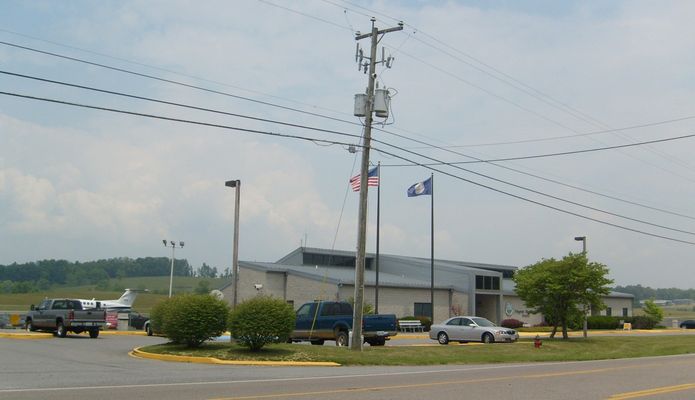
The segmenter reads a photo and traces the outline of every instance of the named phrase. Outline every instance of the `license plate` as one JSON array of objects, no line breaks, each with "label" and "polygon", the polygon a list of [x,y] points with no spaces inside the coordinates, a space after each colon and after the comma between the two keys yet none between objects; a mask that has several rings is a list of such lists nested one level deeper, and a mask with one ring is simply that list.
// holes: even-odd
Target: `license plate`
[{"label": "license plate", "polygon": [[377,336],[388,336],[388,332],[384,331],[378,331],[376,332]]}]

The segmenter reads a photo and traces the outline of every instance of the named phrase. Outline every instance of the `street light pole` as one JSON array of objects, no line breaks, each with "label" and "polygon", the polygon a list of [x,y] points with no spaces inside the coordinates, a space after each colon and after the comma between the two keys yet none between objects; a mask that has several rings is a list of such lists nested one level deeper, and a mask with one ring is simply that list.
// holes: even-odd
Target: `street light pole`
[{"label": "street light pole", "polygon": [[[574,237],[575,241],[581,241],[583,250],[582,252],[586,259],[587,253],[587,247],[586,249],[587,237],[585,236],[576,236],[578,237]],[[583,334],[583,338],[587,338],[588,334],[587,335],[588,326],[586,307],[586,303],[584,306]]]},{"label": "street light pole", "polygon": [[238,260],[238,247],[239,225],[240,190],[241,183],[239,179],[235,180],[226,181],[224,186],[236,188],[235,195],[234,233],[233,242],[233,263],[232,267],[234,276],[233,281],[233,308],[236,308],[238,300],[238,277],[239,273]]},{"label": "street light pole", "polygon": [[[172,249],[171,265],[170,272],[170,278],[169,293],[168,297],[171,298],[172,294],[173,282],[173,275],[175,255],[175,249],[177,245],[177,243],[173,240],[168,242],[165,238],[163,241],[164,246],[167,247],[171,247]],[[179,244],[179,248],[183,248],[184,246],[184,242],[180,240]],[[170,242],[170,246],[169,245]]]}]

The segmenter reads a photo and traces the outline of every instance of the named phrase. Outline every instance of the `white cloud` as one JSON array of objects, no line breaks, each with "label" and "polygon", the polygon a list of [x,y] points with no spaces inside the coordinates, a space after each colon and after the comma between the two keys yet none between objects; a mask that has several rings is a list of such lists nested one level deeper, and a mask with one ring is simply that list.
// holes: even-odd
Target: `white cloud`
[{"label": "white cloud", "polygon": [[[351,192],[343,209],[343,196],[354,157],[339,146],[319,147],[309,143],[214,128],[84,110],[2,97],[0,101],[0,149],[1,263],[46,258],[90,259],[117,256],[164,255],[161,238],[187,241],[183,254],[196,266],[203,262],[220,267],[230,264],[234,190],[223,186],[226,180],[241,178],[241,258],[266,261],[278,258],[307,238],[311,246],[330,247],[337,232],[336,248],[355,249],[357,196]],[[695,4],[632,2],[610,3],[560,3],[541,9],[526,4],[482,5],[455,3],[365,3],[408,23],[404,33],[386,35],[382,41],[397,56],[393,69],[381,73],[379,82],[399,91],[392,104],[395,123],[385,129],[432,142],[470,144],[557,136],[672,118],[692,113],[694,25],[689,22]],[[358,72],[353,60],[355,41],[350,31],[258,2],[209,2],[170,1],[155,3],[123,2],[79,9],[18,4],[12,21],[0,21],[10,29],[187,74],[180,75],[1,33],[5,39],[231,93],[314,112],[356,121],[351,115],[353,94],[364,91],[366,77]],[[618,283],[695,286],[686,271],[693,260],[689,246],[646,237],[557,213],[437,173],[435,221],[437,257],[521,265],[579,250],[572,237],[587,234],[591,256],[609,265]],[[651,146],[656,152],[639,149],[505,164],[565,182],[691,215],[694,177],[691,140]],[[360,127],[173,85],[1,47],[0,56],[10,68],[42,76],[237,113],[360,134]],[[429,203],[405,198],[404,188],[430,174],[422,169],[383,168],[381,252],[422,256],[429,255]],[[0,75],[0,83],[12,90],[141,112],[271,132],[326,137],[324,133],[42,85]],[[623,137],[604,135],[582,139],[477,148],[460,148],[455,151],[487,158],[572,150],[690,133],[695,123],[688,122],[625,132]],[[598,208],[689,230],[689,220],[618,203],[489,166],[467,165],[469,169]],[[691,238],[565,204],[459,170],[447,169],[451,173],[556,207],[660,234]],[[321,19],[367,31],[369,19],[321,1],[286,4]],[[538,99],[538,90],[602,122],[574,117]],[[469,55],[508,74],[486,70],[525,90],[526,94],[460,61],[483,67]],[[423,44],[430,34],[467,54],[447,49],[457,60]],[[375,199],[371,192],[368,249],[374,250]],[[404,147],[420,146],[377,131],[374,137]],[[434,158],[462,160],[462,155],[428,151]],[[401,163],[383,153],[372,152],[372,161]],[[379,28],[396,23],[379,17]],[[42,23],[24,24],[29,17]]]}]

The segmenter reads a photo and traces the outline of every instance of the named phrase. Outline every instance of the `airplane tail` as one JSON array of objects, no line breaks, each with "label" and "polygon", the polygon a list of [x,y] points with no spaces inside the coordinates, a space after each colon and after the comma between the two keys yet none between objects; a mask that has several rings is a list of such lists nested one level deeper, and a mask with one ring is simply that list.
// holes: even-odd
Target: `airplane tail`
[{"label": "airplane tail", "polygon": [[126,289],[124,293],[116,302],[120,303],[125,306],[130,307],[131,307],[134,302],[136,297],[137,297],[138,291],[131,289]]}]

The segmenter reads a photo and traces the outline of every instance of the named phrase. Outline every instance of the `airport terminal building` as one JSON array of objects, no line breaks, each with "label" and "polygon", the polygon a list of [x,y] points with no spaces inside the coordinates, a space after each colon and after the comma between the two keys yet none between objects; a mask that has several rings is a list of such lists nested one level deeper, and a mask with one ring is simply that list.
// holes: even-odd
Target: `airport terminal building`
[{"label": "airport terminal building", "polygon": [[[259,295],[268,295],[283,299],[297,307],[306,302],[317,300],[351,300],[354,294],[356,252],[300,247],[274,263],[239,261],[238,302]],[[515,293],[512,277],[517,267],[513,266],[475,263],[462,261],[434,260],[434,321],[438,322],[454,315],[477,315],[498,323],[507,318],[514,318],[533,325],[542,323],[542,316],[529,313],[523,302]],[[392,313],[399,317],[429,315],[432,308],[431,297],[431,259],[380,254],[377,276],[376,254],[367,254],[365,264],[365,284],[364,301],[378,308],[378,313]],[[632,316],[633,295],[614,292],[604,298],[607,308],[599,314],[618,316]],[[226,300],[233,299],[233,284],[221,288]]]}]

